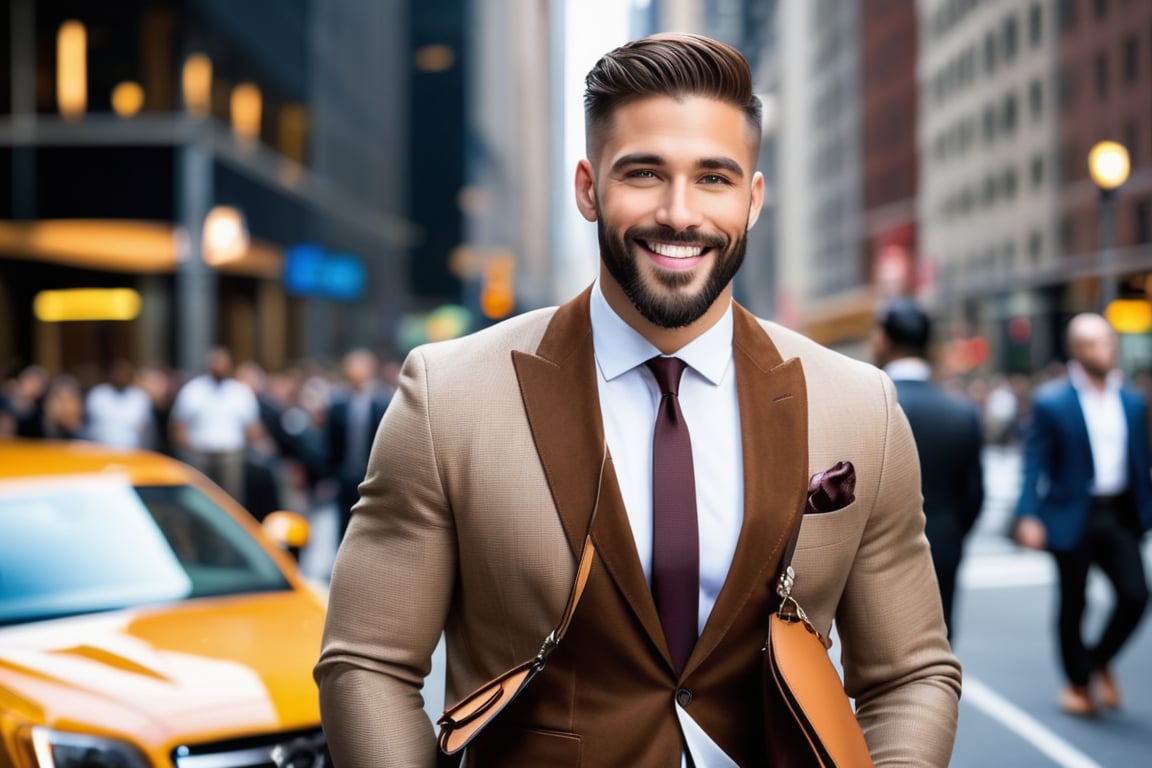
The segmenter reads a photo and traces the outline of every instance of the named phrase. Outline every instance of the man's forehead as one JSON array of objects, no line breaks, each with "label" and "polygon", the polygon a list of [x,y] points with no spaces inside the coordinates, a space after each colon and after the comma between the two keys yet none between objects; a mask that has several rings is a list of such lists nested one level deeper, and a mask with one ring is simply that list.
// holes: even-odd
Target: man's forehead
[{"label": "man's forehead", "polygon": [[[602,126],[597,149],[602,153],[601,159],[610,165],[616,163],[618,158],[629,155],[648,155],[665,160],[683,160],[686,152],[702,164],[719,157],[732,157],[743,165],[753,163],[759,138],[744,111],[729,102],[703,96],[652,96],[632,100],[618,107],[607,123]],[[612,157],[603,156],[604,151]]]}]

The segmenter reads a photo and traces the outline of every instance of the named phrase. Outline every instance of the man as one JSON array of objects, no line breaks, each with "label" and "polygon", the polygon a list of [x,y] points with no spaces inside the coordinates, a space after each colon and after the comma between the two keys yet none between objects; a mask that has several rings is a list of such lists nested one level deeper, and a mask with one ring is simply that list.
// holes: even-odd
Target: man
[{"label": "man", "polygon": [[135,367],[131,361],[122,358],[114,361],[109,368],[107,380],[91,388],[85,397],[85,409],[87,420],[86,434],[91,440],[104,444],[128,449],[143,448],[152,448],[152,403],[147,394],[135,384]]},{"label": "man", "polygon": [[[1141,535],[1152,527],[1152,490],[1147,405],[1142,395],[1123,386],[1122,373],[1116,369],[1118,346],[1116,335],[1106,319],[1094,313],[1075,315],[1067,328],[1068,377],[1042,385],[1035,395],[1030,426],[1025,442],[1022,489],[1016,512],[1015,538],[1023,546],[1052,552],[1059,576],[1058,639],[1066,685],[1059,698],[1062,709],[1071,715],[1088,716],[1098,713],[1097,704],[1112,710],[1120,706],[1120,692],[1110,664],[1137,627],[1149,597],[1140,548]],[[1081,625],[1086,606],[1087,575],[1093,563],[1102,570],[1111,583],[1116,596],[1109,620],[1095,644],[1086,643]]]},{"label": "man", "polygon": [[389,398],[381,386],[378,374],[378,362],[374,353],[366,349],[354,349],[344,356],[342,366],[347,388],[345,393],[335,399],[330,407],[325,424],[325,446],[329,476],[335,480],[337,489],[337,542],[342,540],[348,526],[351,508],[359,499],[358,486],[364,478],[376,429],[388,406]]},{"label": "man", "polygon": [[982,431],[979,411],[973,403],[951,395],[932,381],[932,371],[928,358],[932,330],[930,316],[912,299],[897,299],[886,304],[881,310],[872,337],[874,357],[894,382],[899,403],[908,419],[916,444],[920,465],[924,512],[926,516],[925,532],[929,541],[946,624],[951,638],[953,633],[953,609],[956,578],[963,551],[963,541],[974,525],[983,504]]},{"label": "man", "polygon": [[[530,312],[465,338],[426,346],[409,353],[397,392],[377,435],[359,501],[333,571],[328,622],[316,672],[329,747],[340,768],[434,765],[437,749],[419,692],[442,630],[446,639],[448,703],[536,653],[565,610],[581,543],[590,528],[596,549],[589,579],[565,637],[544,669],[466,749],[465,766],[753,766],[767,762],[759,666],[785,538],[801,517],[810,476],[846,459],[856,466],[855,503],[805,519],[795,557],[795,595],[821,632],[837,622],[847,686],[876,762],[945,766],[954,740],[960,672],[948,645],[923,527],[915,446],[889,381],[876,369],[834,353],[734,305],[730,288],[763,197],[763,178],[755,171],[761,112],[746,62],[734,49],[703,37],[667,34],[641,39],[604,56],[586,78],[587,155],[574,174],[577,207],[600,231],[601,270],[595,283],[564,306]],[[653,458],[671,447],[655,439],[680,410],[691,437],[690,458],[675,468]],[[687,474],[695,491],[670,502],[665,491]],[[655,377],[685,363],[678,392]],[[688,648],[679,606],[692,605]],[[668,585],[687,572],[693,579],[688,592]]]},{"label": "man", "polygon": [[251,389],[233,377],[233,360],[228,348],[214,347],[208,354],[206,364],[207,372],[188,381],[177,393],[169,418],[172,443],[178,457],[203,472],[242,504],[246,502],[245,483],[246,446],[259,440],[263,434],[260,426],[258,404]]}]

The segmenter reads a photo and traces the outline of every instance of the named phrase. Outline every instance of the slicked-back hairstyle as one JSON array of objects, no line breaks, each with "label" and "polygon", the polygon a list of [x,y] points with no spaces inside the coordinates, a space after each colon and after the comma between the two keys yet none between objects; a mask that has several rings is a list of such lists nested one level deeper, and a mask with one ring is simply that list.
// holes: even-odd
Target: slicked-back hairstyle
[{"label": "slicked-back hairstyle", "polygon": [[716,99],[742,109],[754,134],[758,137],[761,129],[762,106],[753,89],[751,71],[743,55],[731,46],[703,36],[683,33],[662,33],[648,36],[628,43],[604,55],[585,77],[586,148],[590,158],[599,151],[604,132],[609,126],[615,110],[635,100],[657,96],[667,96],[678,99],[694,96]]}]

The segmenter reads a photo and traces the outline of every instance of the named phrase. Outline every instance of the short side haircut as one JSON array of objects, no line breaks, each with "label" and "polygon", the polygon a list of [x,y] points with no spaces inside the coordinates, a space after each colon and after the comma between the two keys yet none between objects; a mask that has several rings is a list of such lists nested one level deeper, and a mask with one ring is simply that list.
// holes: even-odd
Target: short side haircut
[{"label": "short side haircut", "polygon": [[750,68],[742,54],[734,47],[700,35],[680,33],[663,33],[648,36],[628,43],[604,55],[586,76],[585,107],[586,147],[589,157],[599,152],[604,134],[616,110],[633,101],[648,97],[665,96],[680,99],[692,96],[710,98],[733,105],[744,112],[751,130],[758,138],[761,131],[762,109],[760,99],[754,94]]}]

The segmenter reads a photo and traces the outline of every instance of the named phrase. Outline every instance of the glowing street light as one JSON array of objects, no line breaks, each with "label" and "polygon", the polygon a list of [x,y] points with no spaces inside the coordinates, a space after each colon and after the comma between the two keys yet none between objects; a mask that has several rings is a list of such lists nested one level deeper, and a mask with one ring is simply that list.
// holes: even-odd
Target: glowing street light
[{"label": "glowing street light", "polygon": [[1129,153],[1123,145],[1112,141],[1101,141],[1094,145],[1088,155],[1089,174],[1099,190],[1098,243],[1101,255],[1101,276],[1100,311],[1104,315],[1117,295],[1115,275],[1115,199],[1117,190],[1127,181],[1130,169]]}]

